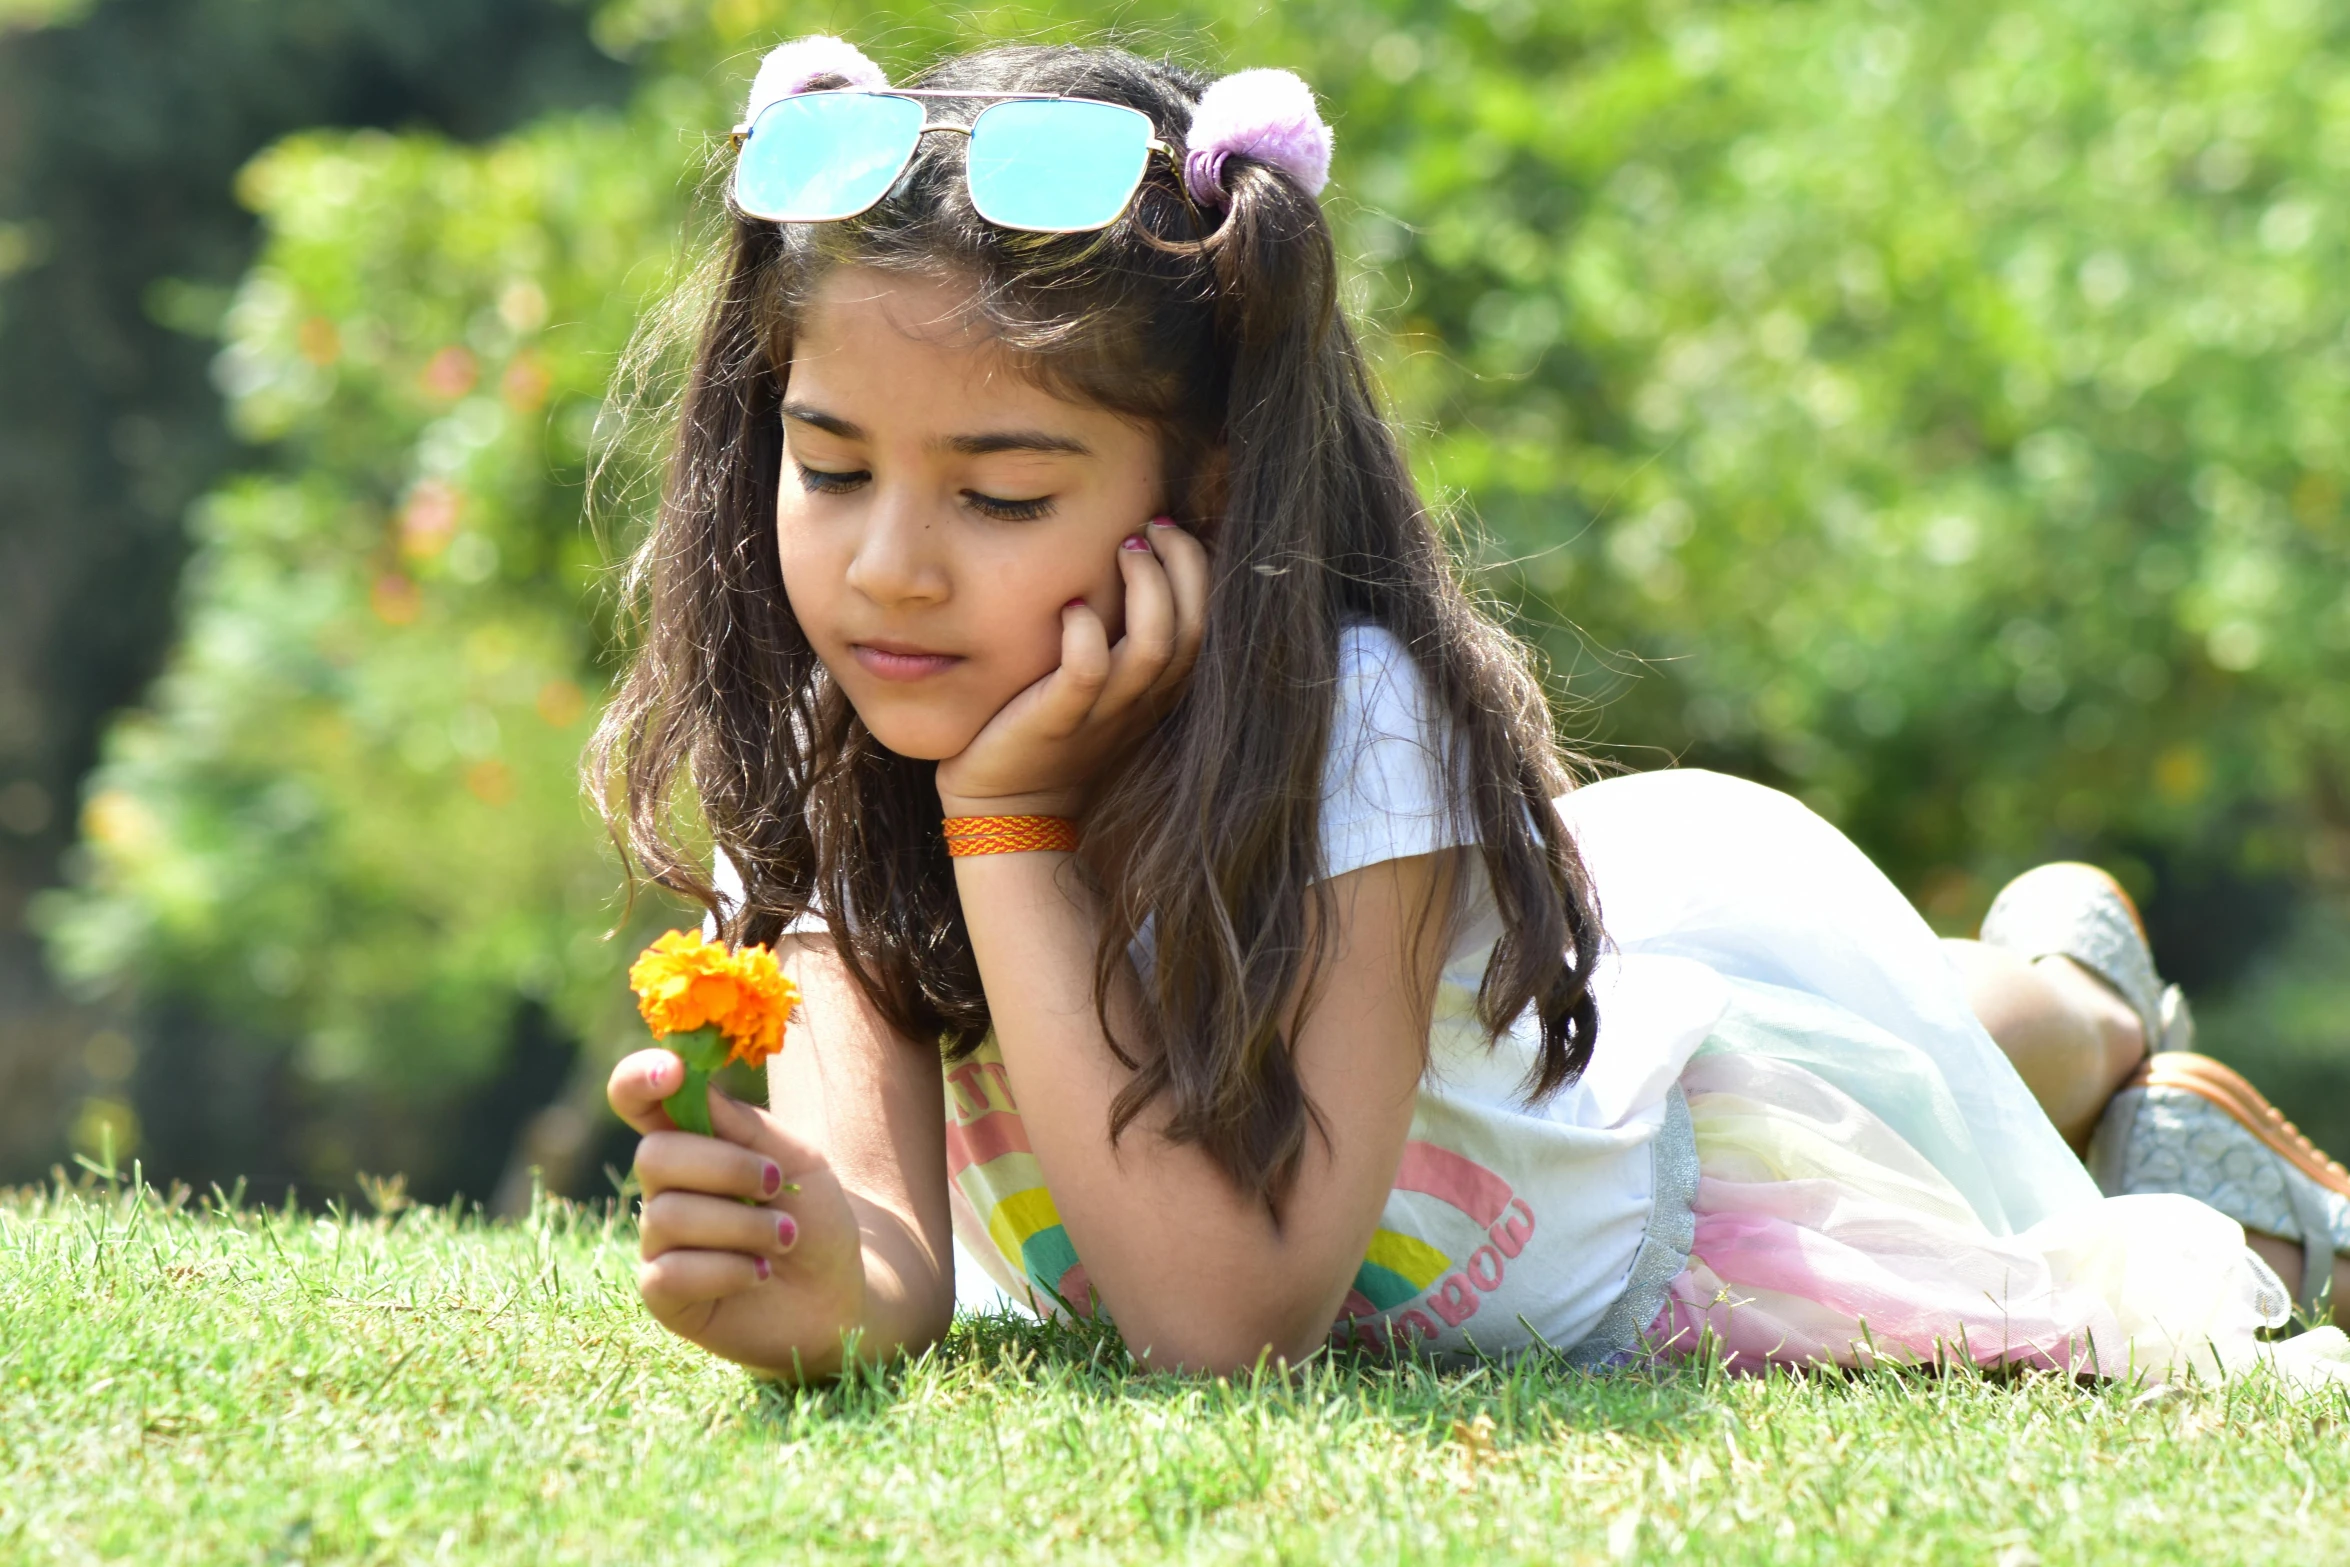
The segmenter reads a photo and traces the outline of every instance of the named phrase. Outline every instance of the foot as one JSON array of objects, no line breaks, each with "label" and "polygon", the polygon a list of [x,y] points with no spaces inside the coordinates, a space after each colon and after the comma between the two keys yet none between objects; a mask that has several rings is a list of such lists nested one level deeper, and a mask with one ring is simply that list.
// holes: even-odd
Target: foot
[{"label": "foot", "polygon": [[2299,1309],[2312,1319],[2322,1315],[2339,1254],[2350,1254],[2350,1171],[2321,1151],[2240,1075],[2211,1057],[2178,1051],[2154,1054],[2109,1105],[2090,1143],[2090,1171],[2109,1195],[2170,1191],[2192,1196],[2238,1220],[2249,1231],[2298,1244],[2301,1254]]},{"label": "foot", "polygon": [[1983,920],[1980,938],[1984,944],[2007,949],[2031,961],[2060,956],[2118,996],[2138,1019],[2148,1052],[2191,1049],[2194,1036],[2192,1017],[2180,988],[2165,984],[2156,972],[2142,920],[2131,898],[2109,874],[2092,865],[2057,861],[2026,872],[2001,891]]}]

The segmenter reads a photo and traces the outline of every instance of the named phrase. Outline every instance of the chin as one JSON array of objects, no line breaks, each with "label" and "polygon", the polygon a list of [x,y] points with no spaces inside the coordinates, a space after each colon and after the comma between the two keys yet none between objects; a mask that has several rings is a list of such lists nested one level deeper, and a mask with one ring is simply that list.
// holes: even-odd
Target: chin
[{"label": "chin", "polygon": [[912,715],[884,715],[878,720],[861,712],[861,716],[877,741],[891,753],[914,760],[942,761],[959,754],[970,742],[977,731],[969,725],[948,724]]}]

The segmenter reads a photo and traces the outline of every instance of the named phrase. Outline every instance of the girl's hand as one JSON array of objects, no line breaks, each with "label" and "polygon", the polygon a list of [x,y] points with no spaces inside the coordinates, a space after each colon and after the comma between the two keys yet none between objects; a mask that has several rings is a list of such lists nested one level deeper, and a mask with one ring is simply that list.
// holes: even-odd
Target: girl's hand
[{"label": "girl's hand", "polygon": [[1012,814],[1079,815],[1087,782],[1113,757],[1147,731],[1172,707],[1196,659],[1202,634],[1208,585],[1207,555],[1199,542],[1173,523],[1154,521],[1119,547],[1125,598],[1125,632],[1112,648],[1101,616],[1081,600],[1063,608],[1061,665],[1009,701],[960,754],[939,763],[936,784],[947,815]]},{"label": "girl's hand", "polygon": [[860,1322],[865,1299],[860,1229],[824,1154],[785,1132],[773,1116],[710,1090],[711,1138],[677,1130],[661,1104],[683,1084],[683,1063],[666,1048],[638,1051],[617,1065],[607,1085],[613,1110],[643,1135],[634,1164],[642,1192],[639,1292],[654,1318],[678,1335],[739,1363],[781,1371],[838,1356],[840,1335]]}]

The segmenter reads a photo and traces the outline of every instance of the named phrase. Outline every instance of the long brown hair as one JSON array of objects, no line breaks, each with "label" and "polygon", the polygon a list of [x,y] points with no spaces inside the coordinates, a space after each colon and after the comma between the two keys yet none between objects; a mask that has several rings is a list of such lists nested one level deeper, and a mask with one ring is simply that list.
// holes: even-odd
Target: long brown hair
[{"label": "long brown hair", "polygon": [[[764,942],[816,907],[855,980],[896,1030],[962,1056],[978,1046],[991,1021],[943,843],[933,766],[883,749],[827,677],[787,604],[775,542],[783,396],[797,315],[828,268],[846,264],[969,284],[975,314],[1050,391],[1147,422],[1163,434],[1176,517],[1206,540],[1214,568],[1202,654],[1178,706],[1100,792],[1086,819],[1086,867],[1105,895],[1096,996],[1148,917],[1155,943],[1139,1038],[1111,1038],[1135,1076],[1117,1104],[1113,1133],[1164,1097],[1170,1137],[1203,1148],[1243,1188],[1276,1203],[1295,1171],[1312,1117],[1281,1029],[1284,1001],[1321,963],[1319,806],[1342,624],[1385,626],[1410,650],[1450,728],[1458,821],[1475,839],[1500,926],[1477,1003],[1494,1035],[1531,1009],[1541,1036],[1529,1097],[1573,1081],[1591,1057],[1598,1022],[1589,984],[1602,936],[1589,879],[1550,802],[1573,781],[1523,651],[1466,596],[1376,400],[1355,335],[1338,305],[1334,243],[1318,201],[1278,168],[1240,156],[1225,164],[1226,209],[1201,217],[1158,161],[1125,218],[1101,233],[1047,237],[999,229],[975,215],[963,179],[964,137],[928,136],[890,197],[858,219],[783,226],[732,214],[726,254],[700,328],[656,524],[633,563],[644,615],[641,649],[601,726],[588,764],[615,838],[655,882],[719,908],[707,872],[675,827],[683,794],[742,876],[745,896],[725,910],[731,938]],[[1012,46],[948,60],[914,86],[1066,94],[1134,106],[1179,148],[1206,78],[1111,48]]]}]

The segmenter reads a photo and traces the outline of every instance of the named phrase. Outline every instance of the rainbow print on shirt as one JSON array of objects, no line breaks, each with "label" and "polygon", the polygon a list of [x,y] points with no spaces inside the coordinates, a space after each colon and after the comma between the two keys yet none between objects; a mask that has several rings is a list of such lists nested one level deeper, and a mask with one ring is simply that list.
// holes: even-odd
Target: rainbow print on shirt
[{"label": "rainbow print on shirt", "polygon": [[[1414,1336],[1434,1341],[1443,1326],[1456,1329],[1479,1310],[1480,1297],[1500,1288],[1508,1261],[1518,1256],[1535,1229],[1534,1212],[1501,1175],[1441,1144],[1416,1139],[1406,1144],[1393,1191],[1433,1198],[1440,1206],[1439,1231],[1463,1253],[1458,1257],[1426,1236],[1384,1226],[1373,1235],[1333,1332],[1380,1348]],[[1093,1314],[1092,1287],[1050,1195],[992,1040],[969,1059],[945,1070],[947,1164],[957,1207],[984,1231],[994,1252],[1029,1283],[1039,1308],[1058,1302],[1080,1316]]]},{"label": "rainbow print on shirt", "polygon": [[1057,1299],[1082,1316],[1091,1313],[1091,1289],[1032,1151],[999,1058],[989,1044],[971,1059],[946,1070],[948,1172],[957,1192],[982,1223],[997,1253],[1021,1272],[1043,1300]]},{"label": "rainbow print on shirt", "polygon": [[[1427,1239],[1384,1227],[1375,1232],[1333,1332],[1380,1348],[1415,1334],[1430,1341],[1439,1337],[1438,1320],[1455,1329],[1478,1311],[1480,1297],[1501,1287],[1508,1260],[1518,1256],[1535,1229],[1533,1211],[1499,1174],[1461,1154],[1432,1142],[1417,1139],[1406,1144],[1393,1191],[1430,1196],[1475,1227],[1465,1258],[1458,1261]],[[1426,1312],[1411,1305],[1425,1296]]]}]

